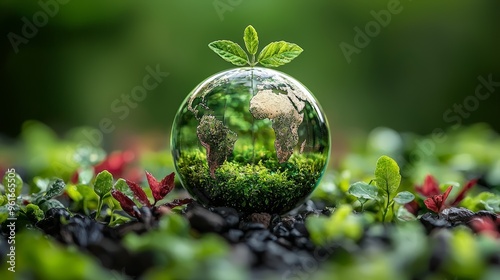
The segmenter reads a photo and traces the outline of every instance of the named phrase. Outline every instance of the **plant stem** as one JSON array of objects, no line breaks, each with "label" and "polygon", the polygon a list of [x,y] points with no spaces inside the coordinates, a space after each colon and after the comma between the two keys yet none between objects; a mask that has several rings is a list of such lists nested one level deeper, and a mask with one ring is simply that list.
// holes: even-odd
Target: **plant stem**
[{"label": "plant stem", "polygon": [[251,60],[249,61],[249,65],[252,67],[256,65],[255,56],[255,54],[253,54]]},{"label": "plant stem", "polygon": [[387,207],[384,208],[383,217],[382,218],[382,222],[385,222],[385,220],[388,208],[388,204]]},{"label": "plant stem", "polygon": [[[252,163],[256,164],[255,163],[255,123],[255,118],[252,118]],[[252,99],[255,95],[254,80],[254,74],[252,69],[251,72],[251,91]],[[254,54],[252,57],[252,60],[254,60],[255,56]]]},{"label": "plant stem", "polygon": [[110,216],[110,220],[108,224],[108,225],[113,223],[114,221],[114,217],[113,213],[114,215],[114,210],[112,210]]},{"label": "plant stem", "polygon": [[101,215],[102,208],[103,204],[103,200],[100,196],[99,198],[98,205],[95,219],[97,220]]},{"label": "plant stem", "polygon": [[386,217],[389,207],[390,199],[390,195],[388,185],[386,182],[386,190],[387,196],[386,205],[384,209],[383,217],[382,218],[382,222],[385,222]]}]

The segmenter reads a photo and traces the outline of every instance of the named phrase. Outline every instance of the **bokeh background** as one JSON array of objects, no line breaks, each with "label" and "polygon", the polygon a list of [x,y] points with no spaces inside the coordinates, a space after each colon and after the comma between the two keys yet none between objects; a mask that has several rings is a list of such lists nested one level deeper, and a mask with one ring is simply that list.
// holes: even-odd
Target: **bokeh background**
[{"label": "bokeh background", "polygon": [[[342,154],[354,140],[380,126],[428,135],[438,128],[445,128],[457,123],[442,118],[445,112],[474,94],[480,76],[500,82],[500,1],[488,1],[353,1],[223,0],[197,1],[193,0],[151,1],[112,0],[59,1],[54,0],[28,1],[4,0],[0,3],[1,39],[0,52],[0,89],[1,93],[0,136],[2,143],[13,144],[20,136],[27,120],[38,120],[60,136],[77,127],[98,127],[103,118],[108,118],[116,128],[112,133],[103,133],[103,145],[108,151],[129,144],[124,138],[160,149],[168,149],[168,139],[172,121],[181,102],[197,84],[212,74],[233,67],[217,56],[206,46],[210,41],[227,38],[243,45],[242,32],[249,23],[258,30],[261,47],[272,41],[281,40],[297,43],[305,50],[295,61],[278,69],[298,79],[314,93],[325,111],[330,123],[335,153]],[[124,95],[129,95],[134,87],[141,84],[147,68],[157,66],[169,75],[122,119],[110,106]],[[362,30],[375,19],[373,14],[386,9],[393,4],[400,12],[391,15],[390,21],[371,37],[368,43],[347,59],[340,46],[343,42],[355,47],[356,26]],[[483,122],[499,132],[500,86],[486,100],[478,102],[477,108],[458,120],[464,124]],[[44,21],[43,16],[38,17],[43,9],[41,2],[52,12],[30,38],[22,34],[27,22]],[[14,34],[25,38],[13,47]]]}]

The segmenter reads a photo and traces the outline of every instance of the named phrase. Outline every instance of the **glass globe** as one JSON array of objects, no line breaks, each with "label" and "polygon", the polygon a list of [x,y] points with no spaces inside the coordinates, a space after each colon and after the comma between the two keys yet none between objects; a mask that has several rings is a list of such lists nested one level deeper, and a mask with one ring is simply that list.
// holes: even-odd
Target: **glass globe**
[{"label": "glass globe", "polygon": [[318,184],[326,168],[329,156],[330,136],[327,121],[318,103],[311,93],[298,81],[284,73],[269,69],[256,67],[247,67],[223,71],[208,78],[196,87],[183,102],[174,120],[171,136],[171,146],[175,167],[182,185],[197,201],[206,206],[225,206],[232,207],[244,213],[286,213],[303,202]]}]

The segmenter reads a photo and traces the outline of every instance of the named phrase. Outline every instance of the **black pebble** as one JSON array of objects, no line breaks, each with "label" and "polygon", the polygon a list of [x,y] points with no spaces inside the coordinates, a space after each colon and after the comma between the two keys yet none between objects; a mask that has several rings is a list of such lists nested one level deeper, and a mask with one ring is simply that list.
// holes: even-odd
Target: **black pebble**
[{"label": "black pebble", "polygon": [[244,231],[254,230],[265,229],[265,226],[263,224],[259,223],[247,222],[245,222],[240,225],[240,229]]},{"label": "black pebble", "polygon": [[223,232],[227,225],[225,220],[221,216],[206,209],[200,206],[195,206],[186,213],[186,217],[189,221],[192,227],[197,230],[201,232],[219,232],[217,233]]},{"label": "black pebble", "polygon": [[253,239],[248,239],[246,242],[247,246],[253,251],[257,253],[261,253],[265,251],[266,251],[266,243],[263,241],[257,240],[259,239],[251,238]]},{"label": "black pebble", "polygon": [[277,236],[278,237],[288,237],[290,233],[288,229],[280,223],[273,228],[273,234]]},{"label": "black pebble", "polygon": [[295,223],[294,228],[295,229],[299,232],[300,232],[301,236],[309,237],[309,233],[306,227],[304,222],[297,222],[299,223]]},{"label": "black pebble", "polygon": [[213,212],[219,215],[225,219],[226,223],[229,228],[237,228],[239,224],[240,220],[239,214],[238,213],[234,208],[226,207],[215,207],[214,209],[213,207]]},{"label": "black pebble", "polygon": [[426,213],[420,217],[420,221],[424,226],[426,228],[427,232],[431,232],[433,229],[438,228],[448,228],[452,226],[452,225],[448,220],[443,217],[436,214],[430,213]]},{"label": "black pebble", "polygon": [[265,241],[265,240],[270,238],[271,234],[268,229],[265,229],[261,230],[256,230],[248,231],[245,235],[245,239],[249,240],[251,239],[255,239],[261,241]]},{"label": "black pebble", "polygon": [[308,238],[304,237],[300,237],[295,240],[295,243],[298,248],[304,249],[310,251],[314,250],[315,246],[314,245]]},{"label": "black pebble", "polygon": [[224,234],[227,240],[233,243],[237,243],[241,240],[244,235],[244,232],[238,229],[229,229],[227,233]]},{"label": "black pebble", "polygon": [[472,218],[474,217],[475,213],[472,211],[468,209],[461,207],[459,208],[453,207],[449,208],[447,208],[443,210],[442,209],[441,215],[447,220],[454,226],[466,223]]},{"label": "black pebble", "polygon": [[290,231],[290,235],[293,237],[301,237],[303,236],[302,233],[295,228],[294,228]]}]

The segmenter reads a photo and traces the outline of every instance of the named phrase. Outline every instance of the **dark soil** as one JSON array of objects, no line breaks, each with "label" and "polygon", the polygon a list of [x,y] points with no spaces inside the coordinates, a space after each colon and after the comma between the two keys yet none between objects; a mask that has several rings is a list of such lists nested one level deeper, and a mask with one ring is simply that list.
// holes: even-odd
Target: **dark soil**
[{"label": "dark soil", "polygon": [[[265,213],[256,213],[244,216],[239,214],[235,209],[226,207],[206,208],[194,202],[190,203],[183,212],[193,229],[201,234],[211,232],[223,236],[232,246],[233,261],[251,268],[254,277],[270,272],[277,273],[290,273],[299,272],[313,261],[318,264],[329,258],[340,257],[349,250],[341,244],[333,244],[327,247],[317,247],[311,241],[304,222],[308,215],[331,215],[330,210],[319,203],[308,201],[299,208],[286,215],[272,215]],[[49,210],[45,219],[37,223],[37,227],[64,244],[73,244],[98,258],[104,267],[122,272],[132,277],[138,277],[154,264],[152,253],[133,254],[123,247],[120,241],[129,232],[143,233],[156,226],[157,220],[146,207],[141,209],[142,215],[150,218],[132,222],[113,228],[108,227],[87,216],[76,214],[71,216],[67,210],[59,208]],[[448,208],[438,215],[429,213],[422,215],[420,220],[429,233],[438,228],[448,228],[460,225],[467,225],[474,217],[488,216],[496,220],[496,214],[486,211],[472,212],[464,208]],[[391,246],[387,232],[392,225],[387,224],[384,231],[376,233],[366,231],[359,244],[361,248],[372,246]],[[438,269],[443,253],[442,248],[435,246],[428,272]],[[67,222],[61,224],[61,217],[63,217]]]}]

